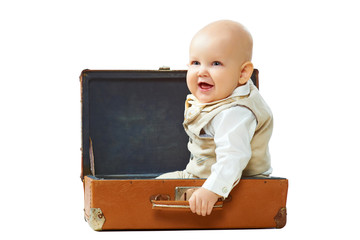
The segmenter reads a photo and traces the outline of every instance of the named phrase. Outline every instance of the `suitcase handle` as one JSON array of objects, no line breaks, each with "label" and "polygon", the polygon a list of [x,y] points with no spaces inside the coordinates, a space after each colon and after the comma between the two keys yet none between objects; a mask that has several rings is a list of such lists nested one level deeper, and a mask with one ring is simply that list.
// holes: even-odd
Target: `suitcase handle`
[{"label": "suitcase handle", "polygon": [[[190,211],[189,201],[182,201],[156,200],[151,200],[152,205],[152,209],[157,210],[171,210]],[[217,201],[219,202],[216,202],[213,208],[213,210],[222,210],[223,206],[223,202],[221,201]]]}]

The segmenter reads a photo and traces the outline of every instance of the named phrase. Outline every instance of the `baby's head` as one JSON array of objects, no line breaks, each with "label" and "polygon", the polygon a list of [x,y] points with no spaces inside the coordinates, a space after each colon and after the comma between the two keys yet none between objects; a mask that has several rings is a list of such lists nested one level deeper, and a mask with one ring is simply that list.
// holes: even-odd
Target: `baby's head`
[{"label": "baby's head", "polygon": [[223,99],[231,95],[235,88],[246,83],[250,78],[253,71],[253,66],[251,62],[252,54],[252,38],[249,32],[239,23],[227,20],[222,20],[210,24],[201,29],[193,38],[190,45],[189,60],[189,67],[187,75],[187,84],[190,91],[200,102],[207,103]]}]

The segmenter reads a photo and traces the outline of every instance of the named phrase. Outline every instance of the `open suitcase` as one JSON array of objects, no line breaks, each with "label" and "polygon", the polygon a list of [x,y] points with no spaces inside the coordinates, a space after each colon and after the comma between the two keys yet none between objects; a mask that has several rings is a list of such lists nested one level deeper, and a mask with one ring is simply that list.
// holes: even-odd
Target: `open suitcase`
[{"label": "open suitcase", "polygon": [[[179,199],[183,192],[190,187],[200,187],[206,179],[153,179],[162,173],[184,169],[189,159],[187,144],[188,138],[182,126],[185,99],[188,92],[185,79],[186,71],[160,70],[156,71],[140,70],[83,70],[80,77],[82,110],[82,168],[81,177],[84,188],[84,206],[85,219],[94,230],[149,229],[213,229],[236,228],[283,228],[286,223],[286,205],[288,180],[284,178],[243,178],[224,201],[216,204],[211,215],[204,217],[191,213],[188,202]],[[258,86],[258,71],[255,70],[251,80]]]}]

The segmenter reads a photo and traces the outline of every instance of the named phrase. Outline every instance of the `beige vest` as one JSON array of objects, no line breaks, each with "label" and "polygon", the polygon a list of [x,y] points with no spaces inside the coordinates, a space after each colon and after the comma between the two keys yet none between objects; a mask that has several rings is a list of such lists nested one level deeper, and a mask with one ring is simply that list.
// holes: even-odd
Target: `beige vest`
[{"label": "beige vest", "polygon": [[191,154],[190,160],[186,168],[186,171],[200,178],[207,178],[211,173],[211,166],[216,162],[215,145],[213,137],[203,137],[204,132],[203,128],[219,113],[224,110],[236,106],[242,106],[247,108],[252,111],[256,118],[257,124],[254,135],[251,141],[252,156],[247,166],[243,171],[242,176],[251,176],[260,174],[270,169],[270,156],[268,148],[268,143],[272,134],[273,122],[272,114],[270,109],[265,102],[252,82],[250,80],[250,94],[247,96],[240,96],[229,98],[209,104],[199,106],[190,104],[195,100],[194,95],[189,95],[186,102],[185,113],[185,119],[183,123],[185,130],[189,137],[188,148]]}]

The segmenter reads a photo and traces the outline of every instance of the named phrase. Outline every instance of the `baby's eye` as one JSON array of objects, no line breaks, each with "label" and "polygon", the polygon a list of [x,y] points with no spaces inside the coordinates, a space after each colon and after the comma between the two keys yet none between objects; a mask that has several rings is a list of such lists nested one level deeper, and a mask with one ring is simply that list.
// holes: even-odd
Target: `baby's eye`
[{"label": "baby's eye", "polygon": [[192,60],[191,65],[200,65],[200,62],[198,61],[193,61]]},{"label": "baby's eye", "polygon": [[223,64],[219,61],[215,61],[211,64],[213,65],[216,66],[220,66]]}]

